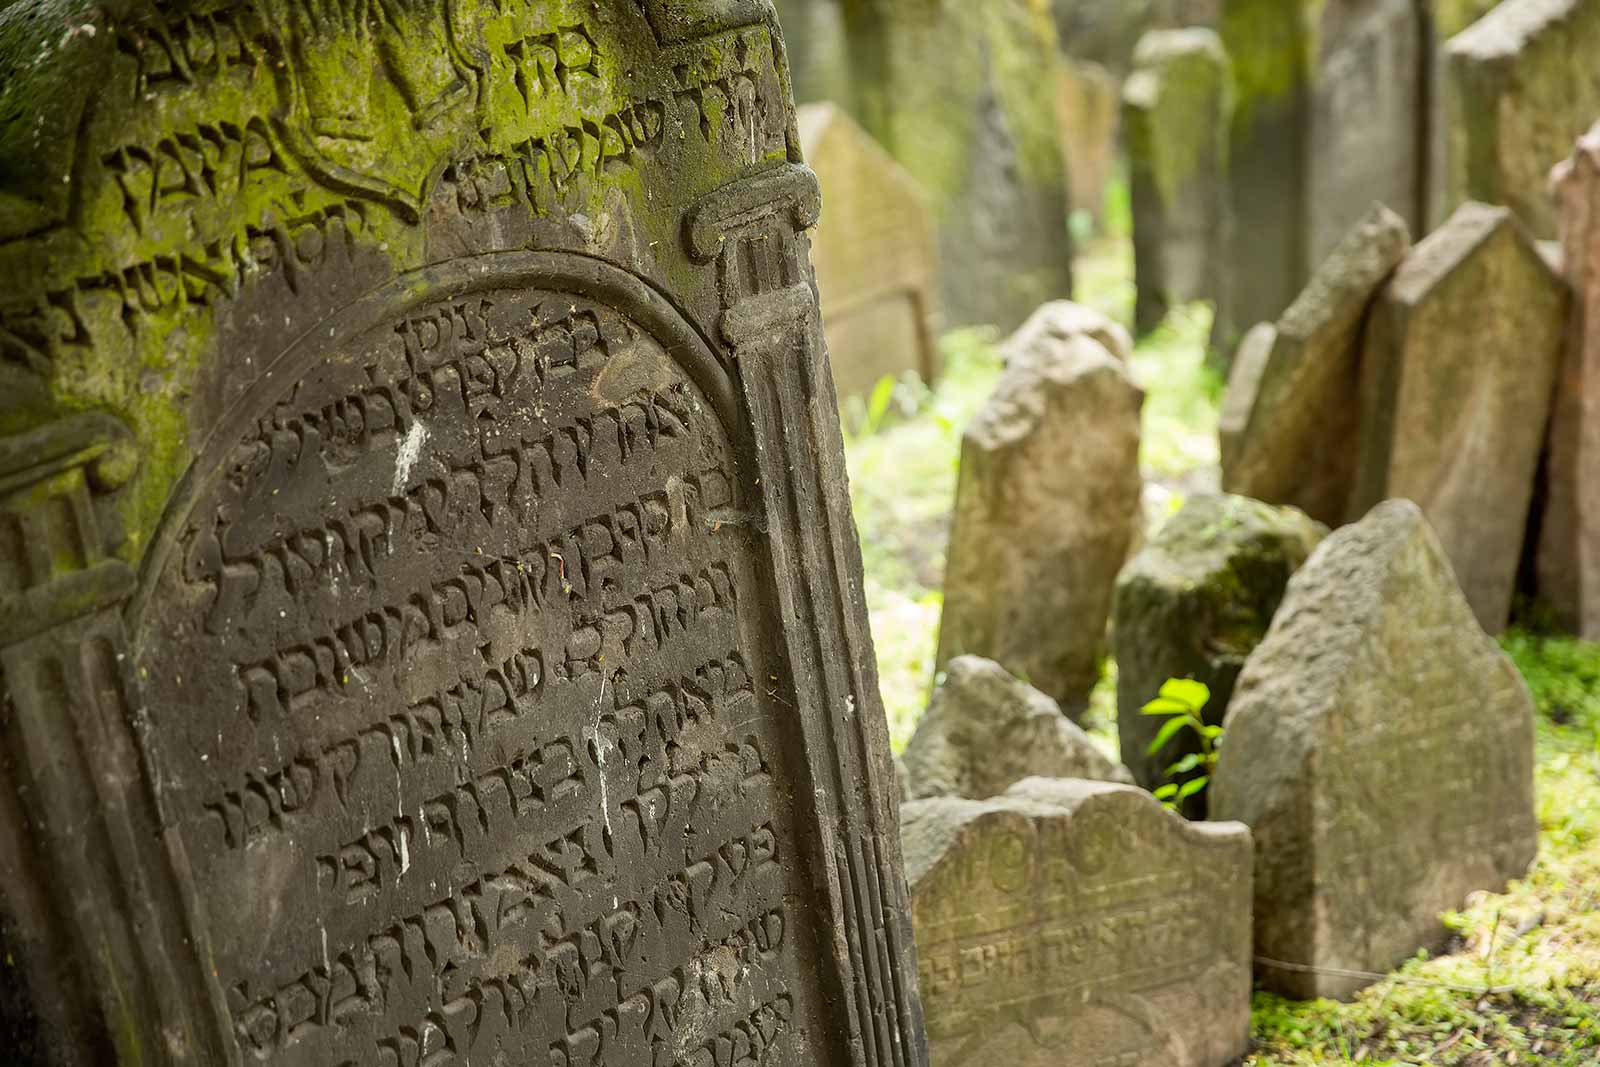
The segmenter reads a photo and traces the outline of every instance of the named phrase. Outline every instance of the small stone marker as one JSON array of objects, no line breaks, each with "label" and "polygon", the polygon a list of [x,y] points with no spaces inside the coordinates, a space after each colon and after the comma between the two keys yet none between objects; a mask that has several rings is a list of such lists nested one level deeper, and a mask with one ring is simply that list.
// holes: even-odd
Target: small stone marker
[{"label": "small stone marker", "polygon": [[1097,227],[1103,224],[1107,188],[1116,172],[1119,128],[1119,83],[1112,74],[1099,64],[1078,60],[1066,60],[1060,64],[1058,103],[1062,145],[1066,158],[1072,211],[1086,213]]},{"label": "small stone marker", "polygon": [[1130,378],[1127,366],[1086,334],[1059,335],[1040,329],[1031,344],[1008,347],[1009,360],[989,401],[965,432],[947,566],[937,663],[970,653],[992,659],[1059,702],[1074,718],[1081,714],[1097,678],[1114,580],[1140,528],[1141,478],[1138,463],[1142,393]]},{"label": "small stone marker", "polygon": [[986,799],[1000,794],[1027,777],[1077,778],[1134,784],[1129,770],[1103,753],[1083,730],[1066,718],[1057,703],[991,661],[972,655],[952,659],[903,756],[905,780],[910,798],[945,796]]},{"label": "small stone marker", "polygon": [[1240,824],[1191,824],[1165,810],[1147,793],[1126,785],[1033,778],[990,802],[945,798],[911,802],[901,809],[920,976],[933,1061],[943,1067],[1143,1067],[1220,1067],[1243,1054],[1248,1043],[1251,985],[1251,848],[1249,831]]},{"label": "small stone marker", "polygon": [[1247,374],[1231,383],[1225,407],[1235,414],[1248,405],[1249,414],[1224,461],[1222,486],[1225,491],[1279,505],[1296,506],[1327,526],[1343,523],[1355,479],[1359,437],[1359,351],[1367,310],[1379,288],[1404,257],[1410,242],[1405,222],[1389,210],[1376,204],[1332,253],[1278,323],[1275,340],[1257,381]]},{"label": "small stone marker", "polygon": [[1600,70],[1593,61],[1600,52],[1600,7],[1588,0],[1506,0],[1454,38],[1447,45],[1449,125],[1448,165],[1452,206],[1470,200],[1509,206],[1538,238],[1553,238],[1558,234],[1557,215],[1548,190],[1549,170],[1569,156],[1573,141],[1586,132],[1600,113]]},{"label": "small stone marker", "polygon": [[1026,354],[1036,349],[1060,345],[1077,336],[1085,335],[1098,343],[1117,359],[1126,363],[1132,358],[1134,343],[1129,333],[1122,325],[1098,310],[1063,299],[1042,305],[1000,347],[1001,360],[1007,365],[1020,358],[1034,358]]},{"label": "small stone marker", "polygon": [[918,183],[837,106],[825,102],[801,107],[797,121],[807,162],[817,174],[828,209],[813,238],[813,258],[836,389],[841,397],[869,394],[881,379],[913,371],[930,385],[937,377],[939,362],[936,340],[937,265],[936,234],[925,194]]},{"label": "small stone marker", "polygon": [[1554,398],[1548,452],[1548,482],[1537,556],[1538,596],[1569,629],[1590,640],[1600,640],[1600,127],[1599,123],[1579,143],[1571,159],[1563,164],[1555,176],[1564,252],[1564,273],[1574,292],[1574,306],[1565,355]]},{"label": "small stone marker", "polygon": [[1223,289],[1230,224],[1227,168],[1229,131],[1233,107],[1232,73],[1220,39],[1212,29],[1195,28],[1147,32],[1134,52],[1134,69],[1123,89],[1123,125],[1129,158],[1137,290],[1135,324],[1141,334],[1157,328],[1173,306],[1206,299],[1226,311]]},{"label": "small stone marker", "polygon": [[[1140,714],[1169,678],[1188,678],[1205,684],[1212,694],[1203,714],[1207,724],[1220,725],[1246,659],[1266,633],[1292,574],[1302,565],[1328,531],[1300,512],[1236,496],[1208,495],[1189,499],[1118,576],[1113,614],[1114,653],[1118,668],[1117,701],[1122,759],[1140,785],[1151,790],[1167,781],[1166,769],[1187,754],[1200,752],[1199,741],[1186,731],[1155,755],[1146,752],[1165,720]],[[1190,797],[1184,812],[1194,818],[1205,817],[1204,796]]]},{"label": "small stone marker", "polygon": [[1241,445],[1264,373],[1277,339],[1276,323],[1259,323],[1246,333],[1233,358],[1220,411],[1218,428],[1221,465],[1224,470],[1235,469],[1238,463]]},{"label": "small stone marker", "polygon": [[1295,998],[1348,997],[1366,980],[1325,971],[1385,972],[1423,947],[1440,947],[1448,935],[1438,918],[1475,890],[1497,890],[1526,871],[1538,848],[1533,788],[1533,700],[1509,659],[1479,627],[1435,535],[1414,503],[1393,500],[1329,537],[1296,576],[1266,638],[1251,656],[1235,688],[1210,806],[1213,817],[1242,820],[1255,838],[1255,955],[1266,988]]},{"label": "small stone marker", "polygon": [[1509,209],[1468,203],[1410,253],[1381,293],[1370,314],[1362,359],[1360,464],[1349,513],[1351,519],[1389,496],[1413,500],[1423,507],[1446,550],[1461,585],[1485,629],[1497,634],[1507,623],[1527,528],[1528,512],[1568,324],[1568,290]]},{"label": "small stone marker", "polygon": [[820,212],[816,179],[802,165],[771,6],[748,0],[415,0],[394,4],[263,0],[249,4],[70,4],[0,12],[0,702],[8,725],[3,799],[6,1053],[53,1064],[328,1067],[715,1064],[926,1065],[891,773],[806,234]]}]

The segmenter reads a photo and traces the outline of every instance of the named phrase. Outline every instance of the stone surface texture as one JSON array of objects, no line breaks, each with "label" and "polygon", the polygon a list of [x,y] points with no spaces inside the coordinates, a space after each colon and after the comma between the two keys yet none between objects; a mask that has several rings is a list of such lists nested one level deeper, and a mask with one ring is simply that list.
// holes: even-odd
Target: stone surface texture
[{"label": "stone surface texture", "polygon": [[912,799],[945,796],[984,799],[997,796],[1027,777],[1076,778],[1134,784],[1128,769],[1107,756],[1083,730],[1067,719],[1056,702],[993,662],[973,655],[952,659],[903,756],[907,792]]},{"label": "stone surface texture", "polygon": [[992,800],[931,799],[906,804],[901,815],[933,1062],[950,1067],[1096,1067],[1107,1064],[1219,1067],[1242,1055],[1249,1041],[1251,850],[1249,830],[1239,824],[1188,824],[1137,788],[1092,782],[1033,778]]},{"label": "stone surface texture", "polygon": [[835,385],[840,397],[868,395],[881,379],[912,372],[931,385],[940,371],[937,345],[938,299],[937,238],[928,199],[917,181],[836,105],[825,103],[802,106],[797,120],[807,163],[817,174],[827,209],[812,238],[812,252]]},{"label": "stone surface texture", "polygon": [[1219,36],[1208,28],[1151,31],[1141,38],[1134,54],[1134,69],[1123,88],[1123,126],[1129,161],[1136,273],[1135,327],[1143,334],[1158,326],[1172,307],[1203,298],[1224,309],[1229,307],[1223,289],[1231,216],[1228,188],[1228,139],[1234,101],[1231,68]]},{"label": "stone surface texture", "polygon": [[1038,308],[1000,347],[1001,360],[1007,365],[1038,359],[1039,355],[1080,336],[1086,336],[1099,344],[1114,357],[1126,364],[1131,358],[1134,346],[1131,335],[1120,323],[1096,309],[1068,301],[1053,301]]},{"label": "stone surface texture", "polygon": [[1296,576],[1266,638],[1251,656],[1236,686],[1211,799],[1211,815],[1249,824],[1255,841],[1255,952],[1265,988],[1294,998],[1349,997],[1365,983],[1359,978],[1305,972],[1299,968],[1383,973],[1423,947],[1438,949],[1449,936],[1438,916],[1476,890],[1497,890],[1524,873],[1536,854],[1538,835],[1533,789],[1534,710],[1529,692],[1509,659],[1478,625],[1436,537],[1415,504],[1394,500],[1328,537]]},{"label": "stone surface texture", "polygon": [[1359,442],[1360,347],[1368,308],[1380,288],[1411,246],[1405,221],[1384,207],[1374,206],[1331,254],[1277,324],[1276,338],[1257,379],[1247,373],[1231,385],[1224,405],[1236,420],[1246,404],[1249,411],[1224,463],[1222,485],[1226,491],[1280,505],[1292,505],[1331,527],[1344,521],[1356,473]]},{"label": "stone surface texture", "polygon": [[1138,463],[1142,394],[1123,363],[1086,334],[1040,336],[1037,343],[1014,348],[992,396],[965,432],[946,574],[937,663],[970,653],[992,659],[1062,704],[1075,717],[1082,713],[1098,674],[1114,580],[1140,529],[1141,478]]},{"label": "stone surface texture", "polygon": [[1361,366],[1361,425],[1358,473],[1347,515],[1352,520],[1386,497],[1417,501],[1427,514],[1483,627],[1496,634],[1506,626],[1527,530],[1529,509],[1568,326],[1568,290],[1509,209],[1469,203],[1412,250],[1375,301],[1368,323]]},{"label": "stone surface texture", "polygon": [[[1123,761],[1140,785],[1151,790],[1167,781],[1166,769],[1186,754],[1201,751],[1198,740],[1186,731],[1154,756],[1146,750],[1165,720],[1140,714],[1169,678],[1189,678],[1205,684],[1212,693],[1203,716],[1209,724],[1221,726],[1237,679],[1248,657],[1265,635],[1291,577],[1326,535],[1326,529],[1295,509],[1273,507],[1242,497],[1215,495],[1190,498],[1125,567],[1118,578],[1113,611],[1114,652],[1117,663],[1118,730]],[[1191,798],[1184,812],[1193,818],[1204,818],[1204,795]]]}]

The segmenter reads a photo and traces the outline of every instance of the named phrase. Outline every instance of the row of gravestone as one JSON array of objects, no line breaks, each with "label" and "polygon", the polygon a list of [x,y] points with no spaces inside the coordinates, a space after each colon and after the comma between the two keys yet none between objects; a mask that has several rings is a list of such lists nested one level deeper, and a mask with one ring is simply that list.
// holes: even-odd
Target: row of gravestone
[{"label": "row of gravestone", "polygon": [[[1105,756],[1050,698],[979,656],[952,659],[899,768],[903,842],[926,1023],[935,1062],[954,1067],[992,1063],[997,1055],[1022,1065],[1170,1063],[1179,1067],[1222,1067],[1247,1049],[1252,983],[1295,998],[1348,997],[1420,949],[1440,949],[1449,935],[1439,916],[1478,889],[1498,889],[1527,870],[1538,848],[1533,785],[1533,701],[1509,660],[1477,623],[1435,536],[1415,504],[1394,500],[1331,536],[1302,514],[1234,496],[1193,499],[1121,573],[1116,616],[1122,755],[1135,772]],[[1186,822],[1136,786],[1162,777],[1147,758],[1147,732],[1128,723],[1172,674],[1206,680],[1213,692],[1207,715],[1227,729],[1209,796],[1212,821]]]},{"label": "row of gravestone", "polygon": [[1387,496],[1417,500],[1430,518],[1482,625],[1493,633],[1504,629],[1519,591],[1575,633],[1600,636],[1600,435],[1594,416],[1600,370],[1599,296],[1595,220],[1600,207],[1600,129],[1598,125],[1554,172],[1561,245],[1538,243],[1512,211],[1470,202],[1414,247],[1402,220],[1379,205],[1341,242],[1281,319],[1250,331],[1235,358],[1222,417],[1223,480],[1226,488],[1276,503],[1293,504],[1329,526],[1350,521]]}]

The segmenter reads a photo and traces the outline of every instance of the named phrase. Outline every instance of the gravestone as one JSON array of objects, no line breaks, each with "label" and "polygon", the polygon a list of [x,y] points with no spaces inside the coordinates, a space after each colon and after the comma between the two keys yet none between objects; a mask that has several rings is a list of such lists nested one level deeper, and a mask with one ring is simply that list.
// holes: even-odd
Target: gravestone
[{"label": "gravestone", "polygon": [[1033,344],[1009,347],[1010,357],[990,399],[965,431],[947,561],[937,665],[967,654],[990,658],[1057,701],[1074,718],[1080,717],[1098,677],[1114,580],[1140,529],[1141,478],[1138,462],[1142,392],[1131,380],[1127,366],[1085,333],[1059,336],[1041,331]]},{"label": "gravestone", "polygon": [[[1189,499],[1123,569],[1117,580],[1113,612],[1114,653],[1117,664],[1118,730],[1122,759],[1139,785],[1152,790],[1168,781],[1167,769],[1189,753],[1200,753],[1199,740],[1186,730],[1155,754],[1147,752],[1166,719],[1140,714],[1170,678],[1194,679],[1211,690],[1202,718],[1209,724],[1221,726],[1237,679],[1248,657],[1265,635],[1291,578],[1328,531],[1296,509],[1277,508],[1239,496],[1207,495]],[[1184,813],[1195,819],[1205,817],[1205,797],[1199,795],[1186,799]],[[1192,771],[1170,779],[1181,783],[1203,771]]]},{"label": "gravestone", "polygon": [[1058,65],[1058,105],[1061,141],[1066,158],[1070,205],[1074,213],[1084,212],[1097,228],[1104,223],[1106,192],[1117,171],[1119,119],[1119,85],[1117,79],[1101,65],[1087,61],[1067,60]]},{"label": "gravestone", "polygon": [[828,101],[846,101],[850,99],[852,84],[842,0],[774,0],[781,25],[793,82],[795,100],[803,104]]},{"label": "gravestone", "polygon": [[1572,157],[1558,168],[1554,182],[1558,196],[1565,276],[1573,289],[1574,301],[1565,353],[1553,401],[1548,449],[1548,475],[1536,562],[1538,596],[1566,628],[1590,640],[1600,640],[1600,127],[1598,123],[1577,145]]},{"label": "gravestone", "polygon": [[1600,69],[1592,60],[1600,51],[1600,7],[1587,0],[1506,0],[1451,40],[1447,47],[1449,125],[1448,156],[1450,208],[1469,200],[1509,206],[1538,238],[1554,238],[1558,232],[1556,211],[1549,194],[1547,176],[1552,168],[1570,155],[1573,142],[1589,129],[1600,109]]},{"label": "gravestone", "polygon": [[1277,332],[1276,323],[1259,323],[1246,333],[1233,357],[1219,415],[1219,450],[1222,469],[1233,469],[1238,462],[1240,447],[1267,363],[1276,344]]},{"label": "gravestone", "polygon": [[1131,360],[1134,348],[1132,337],[1122,325],[1099,310],[1069,301],[1061,300],[1042,305],[1000,346],[999,352],[1003,365],[1010,365],[1013,361],[1037,358],[1031,353],[1063,344],[1077,336],[1086,336],[1100,345],[1112,356],[1125,363]]},{"label": "gravestone", "polygon": [[812,249],[826,337],[837,391],[841,397],[869,394],[880,379],[913,371],[931,385],[940,369],[936,339],[937,265],[936,236],[926,198],[919,184],[838,107],[825,103],[801,107],[798,118],[800,138],[808,165],[816,172],[829,211],[813,236]]},{"label": "gravestone", "polygon": [[952,795],[981,800],[996,796],[1028,777],[1077,778],[1134,784],[1130,771],[1102,752],[1083,730],[1066,718],[1056,702],[991,661],[974,656],[962,656],[951,660],[903,755],[903,763],[909,799]]},{"label": "gravestone", "polygon": [[1309,284],[1277,323],[1274,341],[1258,377],[1247,373],[1232,381],[1224,405],[1236,420],[1242,410],[1249,410],[1223,464],[1222,489],[1275,504],[1295,506],[1329,527],[1343,523],[1355,479],[1359,446],[1360,346],[1368,309],[1380,287],[1404,257],[1411,244],[1404,220],[1376,204],[1320,267]]},{"label": "gravestone", "polygon": [[1173,307],[1201,299],[1225,310],[1227,240],[1231,226],[1228,198],[1228,131],[1233,106],[1231,72],[1220,38],[1209,28],[1152,31],[1141,38],[1134,55],[1134,70],[1123,89],[1123,121],[1129,160],[1137,298],[1134,323],[1141,333],[1156,329]]},{"label": "gravestone", "polygon": [[989,802],[946,798],[916,801],[902,807],[902,824],[923,995],[934,1062],[949,1067],[1089,1067],[1156,1064],[1173,1067],[1219,1067],[1244,1053],[1250,1032],[1251,834],[1240,824],[1188,824],[1137,788],[1103,783],[1032,778]]},{"label": "gravestone", "polygon": [[386,1065],[924,1064],[889,756],[805,233],[819,215],[817,184],[801,160],[770,6],[746,1],[271,3],[8,6],[0,16],[0,115],[0,191],[0,643],[8,753],[0,785],[9,1063]]},{"label": "gravestone", "polygon": [[1424,516],[1410,501],[1391,501],[1329,537],[1293,579],[1265,641],[1252,653],[1234,692],[1220,764],[1211,789],[1211,814],[1249,824],[1255,840],[1255,950],[1259,975],[1268,989],[1293,998],[1348,997],[1367,980],[1331,972],[1385,972],[1423,947],[1439,948],[1448,936],[1438,916],[1477,889],[1496,891],[1526,871],[1538,848],[1533,786],[1534,719],[1531,696],[1510,660],[1479,627]]},{"label": "gravestone", "polygon": [[1452,210],[1450,183],[1451,96],[1455,85],[1450,75],[1449,43],[1456,36],[1497,6],[1503,0],[1426,0],[1424,8],[1431,23],[1432,56],[1428,76],[1428,109],[1427,118],[1428,152],[1426,203],[1426,228],[1430,230],[1443,222]]},{"label": "gravestone", "polygon": [[1568,291],[1509,209],[1469,203],[1412,250],[1375,301],[1366,331],[1361,370],[1361,424],[1358,472],[1348,516],[1352,519],[1388,497],[1417,501],[1427,514],[1484,629],[1496,634],[1506,626],[1527,530],[1527,520],[1568,323]]},{"label": "gravestone", "polygon": [[983,3],[907,3],[902,0],[857,0],[845,9],[855,90],[852,114],[926,188],[938,222],[942,290],[940,304],[951,325],[991,324],[1010,331],[1042,302],[1072,295],[1068,192],[1057,110],[1057,40],[1038,0],[987,0]]},{"label": "gravestone", "polygon": [[1413,0],[1224,0],[1220,30],[1234,68],[1238,92],[1230,155],[1232,206],[1237,219],[1231,255],[1233,307],[1229,320],[1239,329],[1279,317],[1317,267],[1377,199],[1398,213],[1416,233],[1422,230],[1429,139],[1423,119],[1425,74],[1433,48],[1426,21]]}]

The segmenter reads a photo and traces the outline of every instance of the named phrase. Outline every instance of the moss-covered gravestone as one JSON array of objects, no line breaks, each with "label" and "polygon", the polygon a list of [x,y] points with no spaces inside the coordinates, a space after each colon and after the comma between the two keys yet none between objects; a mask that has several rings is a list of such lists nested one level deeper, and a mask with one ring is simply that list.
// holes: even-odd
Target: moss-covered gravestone
[{"label": "moss-covered gravestone", "polygon": [[3,1058],[22,1064],[367,1065],[728,1063],[918,1065],[924,1062],[886,742],[805,234],[819,214],[816,180],[801,164],[782,53],[768,6],[758,0],[261,0],[257,3],[11,3],[0,10],[0,643],[6,759],[0,769]]},{"label": "moss-covered gravestone", "polygon": [[1098,227],[1104,223],[1107,190],[1117,170],[1120,84],[1103,66],[1087,61],[1067,60],[1059,64],[1057,104],[1063,150],[1067,161],[1070,204],[1074,217],[1082,213]]}]

